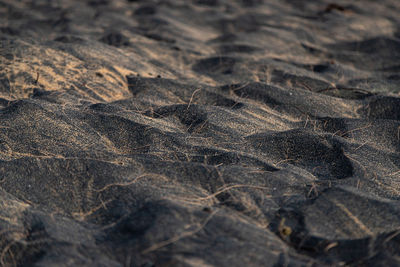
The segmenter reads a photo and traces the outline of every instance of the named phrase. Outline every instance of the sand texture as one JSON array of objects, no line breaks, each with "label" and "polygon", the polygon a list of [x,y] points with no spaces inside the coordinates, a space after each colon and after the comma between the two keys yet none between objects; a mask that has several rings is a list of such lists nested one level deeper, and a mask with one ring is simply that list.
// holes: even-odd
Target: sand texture
[{"label": "sand texture", "polygon": [[172,266],[400,266],[400,2],[396,0],[369,1],[243,0],[0,0],[0,266],[129,266],[133,267]]}]

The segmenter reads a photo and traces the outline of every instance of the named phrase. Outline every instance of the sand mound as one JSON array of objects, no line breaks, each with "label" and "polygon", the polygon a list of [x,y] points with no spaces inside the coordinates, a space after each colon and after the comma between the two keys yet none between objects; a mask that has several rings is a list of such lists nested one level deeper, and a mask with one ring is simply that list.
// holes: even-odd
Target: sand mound
[{"label": "sand mound", "polygon": [[330,265],[400,266],[400,4],[397,0],[374,1],[340,1],[334,4],[328,1],[196,0],[128,1],[124,0],[56,1],[0,0],[0,265],[11,266],[318,266]]}]

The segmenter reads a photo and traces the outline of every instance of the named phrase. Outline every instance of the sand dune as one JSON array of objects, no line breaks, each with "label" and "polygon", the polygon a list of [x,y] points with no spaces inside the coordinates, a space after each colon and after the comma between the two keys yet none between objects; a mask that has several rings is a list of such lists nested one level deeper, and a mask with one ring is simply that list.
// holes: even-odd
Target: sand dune
[{"label": "sand dune", "polygon": [[89,0],[28,1],[0,0],[0,266],[7,266],[399,266],[400,262],[400,4],[397,0],[374,1],[206,0]]}]

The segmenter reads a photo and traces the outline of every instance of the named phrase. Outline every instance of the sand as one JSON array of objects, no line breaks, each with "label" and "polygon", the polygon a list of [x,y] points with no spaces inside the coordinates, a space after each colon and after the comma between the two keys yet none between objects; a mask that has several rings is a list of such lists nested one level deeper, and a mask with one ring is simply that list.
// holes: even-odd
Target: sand
[{"label": "sand", "polygon": [[342,266],[400,266],[400,3],[396,0],[369,1],[193,0],[86,0],[31,1],[0,0],[0,266]]}]

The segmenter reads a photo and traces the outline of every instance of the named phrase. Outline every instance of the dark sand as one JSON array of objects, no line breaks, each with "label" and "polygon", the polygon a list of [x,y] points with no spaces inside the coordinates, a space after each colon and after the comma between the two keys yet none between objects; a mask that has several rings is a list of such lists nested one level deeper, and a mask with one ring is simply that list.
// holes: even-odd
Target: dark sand
[{"label": "dark sand", "polygon": [[0,265],[9,266],[299,266],[400,266],[400,2],[396,0],[372,1],[341,1],[225,0],[167,0],[163,1],[59,0],[0,0]]}]

